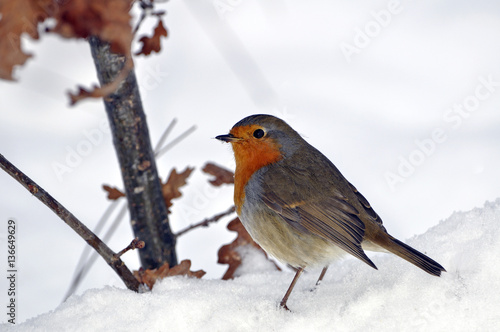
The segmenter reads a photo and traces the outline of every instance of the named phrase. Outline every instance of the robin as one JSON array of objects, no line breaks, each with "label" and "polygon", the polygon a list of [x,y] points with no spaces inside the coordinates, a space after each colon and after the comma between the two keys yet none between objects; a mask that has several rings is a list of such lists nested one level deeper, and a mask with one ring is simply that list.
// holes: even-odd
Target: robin
[{"label": "robin", "polygon": [[280,303],[281,307],[288,310],[287,300],[300,276],[306,268],[324,267],[317,284],[322,280],[329,264],[347,252],[374,268],[378,269],[363,250],[369,250],[390,252],[404,259],[432,275],[439,276],[445,269],[437,262],[388,234],[380,218],[365,198],[340,172],[333,163],[320,152],[308,143],[284,121],[271,115],[258,114],[246,117],[233,126],[229,134],[217,136],[216,139],[231,143],[234,152],[236,164],[234,184],[234,200],[238,216],[253,239],[269,254],[296,269],[296,275]]}]

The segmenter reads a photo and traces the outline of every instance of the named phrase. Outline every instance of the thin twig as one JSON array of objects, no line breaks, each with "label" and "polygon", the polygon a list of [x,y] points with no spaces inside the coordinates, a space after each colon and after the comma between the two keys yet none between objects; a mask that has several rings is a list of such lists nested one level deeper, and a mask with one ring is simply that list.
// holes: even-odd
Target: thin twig
[{"label": "thin twig", "polygon": [[[64,297],[63,302],[64,302],[75,292],[78,285],[82,277],[83,277],[82,272],[85,268],[89,262],[88,255],[96,254],[96,258],[98,254],[94,251],[90,252],[92,248],[88,246],[84,246],[83,250],[80,256],[80,258],[76,266],[75,270],[69,289]],[[114,210],[118,206],[119,200],[114,200],[108,207],[104,213],[101,217],[96,226],[93,230],[94,234],[98,235],[105,224]],[[107,240],[101,239],[105,242]]]},{"label": "thin twig", "polygon": [[114,257],[115,253],[69,211],[54,198],[42,188],[0,154],[0,167],[21,184],[31,193],[54,212],[58,216],[84,239],[88,244],[94,248],[113,269],[118,275],[129,289],[138,292],[140,284],[131,272],[121,260]]},{"label": "thin twig", "polygon": [[[79,267],[76,271],[73,278],[72,282],[64,298],[63,302],[65,302],[76,290],[83,279],[88,273],[98,257],[98,252],[93,251],[89,257],[84,264],[79,265]],[[113,222],[106,232],[102,237],[102,242],[108,242],[111,237],[118,227],[127,211],[127,205],[123,204],[115,218]]]},{"label": "thin twig", "polygon": [[[157,11],[153,11],[155,3],[152,1],[146,1],[142,0],[140,1],[136,1],[138,2],[141,9],[141,15],[133,31],[133,35],[135,36],[147,15],[149,14],[151,16],[155,16],[159,18],[165,14],[165,11],[161,10]],[[154,1],[157,3],[163,2],[161,1]]]},{"label": "thin twig", "polygon": [[[93,230],[92,230],[94,234],[99,235],[99,234],[112,213],[113,213],[114,209],[118,206],[119,201],[118,200],[114,200],[108,207],[104,213],[99,220],[97,224]],[[90,247],[86,246],[85,245],[77,265],[77,269],[81,268],[84,264],[84,263],[87,259],[88,256],[91,249]],[[107,240],[103,239],[101,240],[105,241]]]},{"label": "thin twig", "polygon": [[172,120],[161,136],[156,145],[154,149],[155,155],[156,157],[158,153],[158,152],[173,129],[177,122],[177,120],[178,119],[174,118]]},{"label": "thin twig", "polygon": [[169,143],[167,144],[156,153],[156,158],[158,158],[171,148],[177,144],[185,138],[195,130],[196,130],[196,126],[194,125],[188,129],[183,133]]},{"label": "thin twig", "polygon": [[[76,290],[81,282],[90,270],[98,257],[96,252],[93,252],[87,260],[87,256],[85,248],[76,269],[70,286],[63,300],[64,303]],[[159,150],[162,149],[162,153],[173,147],[177,143],[189,134],[195,128],[192,128],[182,134],[164,147],[162,148],[162,146],[173,129],[177,122],[178,121],[174,118],[165,130],[156,145],[154,150],[156,158],[158,157]],[[116,230],[122,220],[127,210],[127,206],[123,205],[112,224],[102,237],[102,241],[107,242]],[[109,214],[105,212],[101,219],[104,223],[99,222],[94,231],[97,235],[109,218]]]},{"label": "thin twig", "polygon": [[226,211],[214,216],[210,218],[205,219],[199,223],[193,224],[186,228],[180,231],[173,235],[177,238],[182,235],[198,227],[206,227],[210,224],[208,223],[216,222],[223,217],[233,213],[235,212],[235,207],[233,206]]},{"label": "thin twig", "polygon": [[128,246],[116,254],[114,255],[114,259],[117,260],[124,254],[130,250],[139,249],[140,249],[144,248],[145,244],[144,241],[140,241],[137,237],[135,238],[134,238]]},{"label": "thin twig", "polygon": [[133,35],[135,36],[140,27],[140,26],[146,17],[146,11],[144,9],[141,11],[141,15],[138,22],[137,23],[133,31]]}]

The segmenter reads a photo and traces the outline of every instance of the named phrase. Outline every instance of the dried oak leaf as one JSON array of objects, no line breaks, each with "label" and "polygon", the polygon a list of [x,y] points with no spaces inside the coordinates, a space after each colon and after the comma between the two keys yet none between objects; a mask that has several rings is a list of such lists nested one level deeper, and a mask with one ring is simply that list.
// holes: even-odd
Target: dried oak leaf
[{"label": "dried oak leaf", "polygon": [[132,29],[130,24],[131,16],[129,12],[133,3],[132,0],[73,0],[61,2],[55,15],[56,22],[56,26],[49,31],[58,34],[65,38],[87,38],[90,36],[96,36],[100,39],[109,42],[112,52],[122,54],[128,57],[130,56],[130,48],[133,37]]},{"label": "dried oak leaf", "polygon": [[164,26],[162,21],[160,17],[157,27],[154,29],[154,33],[152,37],[143,36],[139,41],[143,44],[141,50],[134,55],[145,54],[143,55],[148,55],[152,52],[160,52],[161,48],[161,36],[167,37],[167,31]]},{"label": "dried oak leaf", "polygon": [[116,187],[114,188],[107,185],[103,185],[103,188],[108,194],[107,198],[110,200],[116,200],[120,198],[121,197],[125,197],[126,195],[118,189]]},{"label": "dried oak leaf", "polygon": [[[266,257],[268,257],[264,250],[254,241],[246,230],[241,222],[238,217],[229,222],[227,229],[237,232],[237,238],[231,243],[220,248],[218,254],[218,264],[227,264],[229,265],[228,269],[222,278],[224,280],[226,280],[234,278],[234,274],[237,269],[242,263],[242,258],[236,249],[241,246],[250,245],[262,251]],[[280,268],[275,265],[278,270]]]},{"label": "dried oak leaf", "polygon": [[171,268],[170,268],[168,263],[163,264],[162,266],[156,269],[151,269],[143,270],[142,268],[138,271],[134,271],[133,273],[137,280],[141,283],[147,285],[151,289],[152,289],[156,281],[163,278],[172,276],[183,275],[190,277],[200,278],[207,273],[202,270],[194,271],[190,271],[191,264],[191,260],[183,260],[177,265]]},{"label": "dried oak leaf", "polygon": [[179,188],[185,185],[187,179],[190,175],[194,168],[187,167],[183,172],[179,173],[178,174],[175,168],[170,172],[168,179],[166,183],[162,184],[162,191],[164,199],[168,208],[172,206],[172,199],[180,197],[182,194],[179,190]]},{"label": "dried oak leaf", "polygon": [[13,80],[12,73],[14,65],[23,65],[32,55],[24,52],[21,47],[21,35],[26,34],[35,39],[39,39],[38,28],[38,23],[43,22],[46,18],[50,16],[54,9],[52,0],[17,0],[13,1],[0,1],[0,78],[8,80]]},{"label": "dried oak leaf", "polygon": [[96,36],[101,40],[109,43],[111,52],[124,55],[127,60],[120,74],[112,82],[101,87],[93,86],[90,90],[82,87],[78,87],[78,93],[69,93],[71,105],[83,99],[104,97],[114,92],[126,77],[133,66],[131,59],[131,44],[133,37],[132,29],[130,24],[131,16],[129,12],[134,0],[73,0],[69,1],[62,1],[54,15],[57,25],[48,31],[56,33],[65,38],[87,38],[91,36]]},{"label": "dried oak leaf", "polygon": [[209,180],[210,183],[215,186],[219,186],[223,184],[234,184],[234,173],[222,167],[215,164],[209,162],[203,167],[202,171],[208,174],[215,176],[215,178],[211,180]]},{"label": "dried oak leaf", "polygon": [[90,91],[81,86],[78,86],[78,90],[77,94],[69,93],[71,106],[72,104],[73,106],[77,102],[83,99],[90,98],[97,98],[102,97],[104,96],[97,85],[93,85]]},{"label": "dried oak leaf", "polygon": [[88,98],[98,98],[105,97],[115,92],[118,88],[121,83],[125,80],[128,75],[130,70],[133,66],[132,58],[127,58],[124,66],[118,76],[111,82],[101,87],[93,85],[90,91],[81,86],[78,86],[78,93],[69,93],[70,99],[70,104],[73,105],[79,101]]}]

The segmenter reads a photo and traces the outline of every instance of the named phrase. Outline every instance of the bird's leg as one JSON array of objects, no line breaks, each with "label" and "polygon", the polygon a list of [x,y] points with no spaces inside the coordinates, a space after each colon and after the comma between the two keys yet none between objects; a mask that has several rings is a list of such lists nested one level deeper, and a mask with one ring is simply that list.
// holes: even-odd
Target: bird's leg
[{"label": "bird's leg", "polygon": [[280,307],[284,308],[285,310],[289,310],[287,306],[286,307],[286,303],[292,291],[300,276],[304,270],[302,267],[297,270],[296,274],[289,287],[282,300],[280,304]]},{"label": "bird's leg", "polygon": [[322,281],[322,280],[324,277],[328,269],[328,265],[324,267],[319,277],[319,278],[316,283],[316,286],[319,286]]}]

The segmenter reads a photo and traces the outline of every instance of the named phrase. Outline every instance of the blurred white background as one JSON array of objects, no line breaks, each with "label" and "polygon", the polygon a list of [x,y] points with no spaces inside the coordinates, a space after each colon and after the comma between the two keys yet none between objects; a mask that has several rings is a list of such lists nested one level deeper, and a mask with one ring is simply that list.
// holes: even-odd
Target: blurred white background
[{"label": "blurred white background", "polygon": [[[468,210],[500,197],[500,129],[500,3],[493,1],[328,1],[172,0],[158,7],[168,10],[164,21],[169,34],[159,55],[135,58],[135,66],[152,139],[155,143],[173,118],[179,119],[169,141],[193,125],[198,129],[156,162],[163,179],[174,166],[179,172],[188,166],[196,167],[180,199],[176,200],[170,216],[174,231],[225,210],[232,204],[232,186],[213,190],[201,170],[205,162],[212,161],[232,169],[234,165],[230,148],[212,138],[225,133],[241,118],[254,113],[270,113],[283,118],[336,164],[341,171],[370,201],[391,233],[402,240],[423,232],[458,210]],[[107,121],[102,102],[88,100],[69,108],[66,91],[98,82],[87,42],[44,35],[40,41],[23,40],[24,47],[35,55],[26,65],[16,71],[17,82],[0,82],[0,152],[56,198],[90,228],[94,227],[108,205],[101,184],[123,187],[109,132],[100,124]],[[73,231],[8,175],[0,172],[1,266],[6,266],[6,225],[9,218],[15,218],[18,226],[18,316],[19,322],[55,308],[61,301],[68,287],[84,243]],[[207,271],[205,278],[220,278],[227,267],[216,264],[218,248],[232,241],[234,234],[226,230],[227,218],[215,225],[194,231],[179,239],[178,259],[192,259],[193,268]],[[78,291],[106,285],[123,286],[112,270],[100,258]],[[126,219],[108,245],[117,251],[126,246],[134,236]],[[84,146],[92,146],[78,162],[68,165],[67,157]],[[123,258],[131,269],[138,269],[137,253],[128,253]],[[70,167],[72,171],[62,174],[54,170],[56,162]],[[5,278],[0,278],[0,293],[6,289]],[[150,35],[147,23],[141,31]],[[89,134],[97,140],[89,145]]]}]

